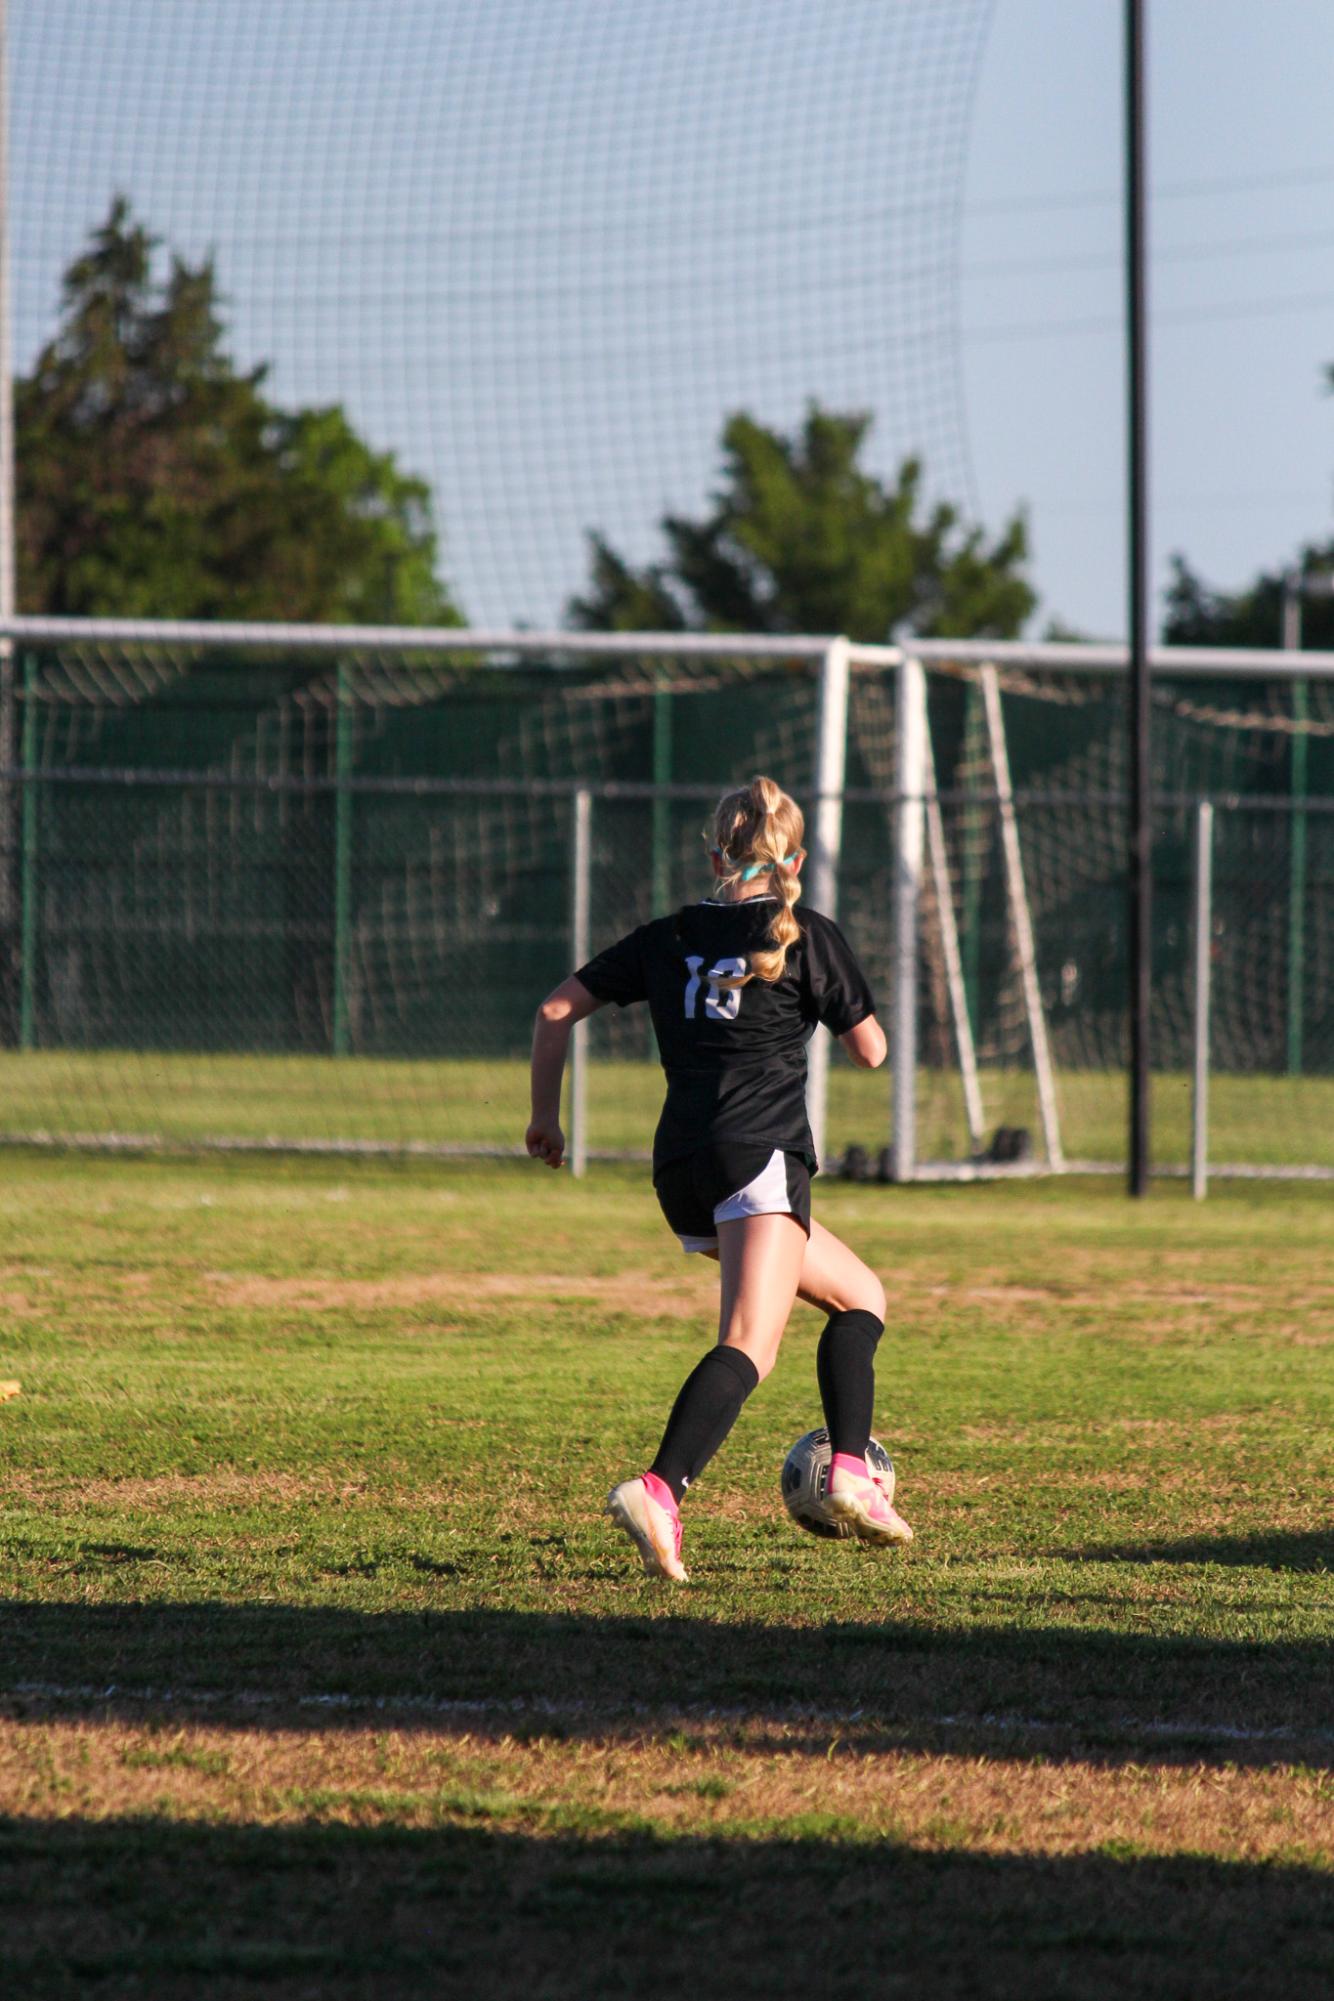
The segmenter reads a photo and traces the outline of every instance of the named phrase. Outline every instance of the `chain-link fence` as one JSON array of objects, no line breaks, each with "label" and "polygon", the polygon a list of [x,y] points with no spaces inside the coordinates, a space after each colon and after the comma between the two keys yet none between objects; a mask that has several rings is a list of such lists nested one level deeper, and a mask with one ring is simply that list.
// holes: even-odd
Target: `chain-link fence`
[{"label": "chain-link fence", "polygon": [[[768,768],[809,806],[826,693],[821,642],[732,658],[629,653],[565,662],[287,653],[266,658],[88,644],[24,650],[12,664],[0,813],[0,1128],[15,1138],[485,1150],[517,1147],[526,1118],[526,1053],[535,1003],[578,958],[581,922],[592,949],[709,888],[702,829],[723,786]],[[911,925],[913,1167],[1065,1161],[1110,1166],[1124,1159],[1127,1030],[1125,830],[1119,691],[1105,682],[1005,672],[990,723],[979,678],[957,667],[930,675],[928,808]],[[1232,690],[1224,720],[1208,717],[1207,687],[1159,683],[1152,1036],[1157,1163],[1184,1170],[1191,1153],[1198,800],[1213,799],[1210,1052],[1211,1157],[1237,1166],[1334,1168],[1334,1003],[1334,813],[1323,736],[1308,744],[1309,791],[1283,791],[1292,732],[1263,727],[1269,708]],[[899,791],[898,666],[853,655],[842,783],[831,804],[840,837],[810,900],[834,903],[889,1016],[904,976],[894,928],[904,892],[904,806],[921,817],[924,798]],[[586,1031],[586,1144],[593,1154],[646,1151],[662,1082],[645,1011],[602,1011]],[[829,1078],[825,1156],[877,1158],[891,1137],[894,1092],[835,1056]],[[1001,786],[994,724],[1007,754]]]}]

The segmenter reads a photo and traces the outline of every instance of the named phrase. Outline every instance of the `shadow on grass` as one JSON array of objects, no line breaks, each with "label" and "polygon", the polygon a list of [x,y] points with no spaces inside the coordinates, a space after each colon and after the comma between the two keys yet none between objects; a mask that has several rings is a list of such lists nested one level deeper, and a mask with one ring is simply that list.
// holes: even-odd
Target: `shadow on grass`
[{"label": "shadow on grass", "polygon": [[1127,1561],[1194,1565],[1217,1564],[1279,1571],[1334,1572],[1334,1527],[1306,1532],[1254,1533],[1237,1537],[1199,1536],[1163,1542],[1126,1542],[1055,1552],[1072,1560],[1123,1563]]},{"label": "shadow on grass", "polygon": [[598,1738],[700,1712],[784,1726],[783,1748],[827,1743],[833,1722],[843,1742],[1100,1760],[1334,1764],[1334,1725],[1329,1702],[1331,1647],[1315,1640],[1242,1643],[1101,1630],[925,1627],[905,1621],[799,1627],[709,1621],[683,1613],[680,1599],[655,1593],[653,1614],[604,1616],[488,1610],[374,1614],[333,1608],[265,1605],[17,1603],[0,1604],[0,1701],[10,1710],[55,1702],[148,1721],[177,1719],[194,1707],[218,1722],[280,1721],[291,1710],[305,1728],[352,1728],[387,1710],[402,1727],[525,1730]]},{"label": "shadow on grass", "polygon": [[496,1996],[765,1996],[799,1985],[827,1996],[1125,1997],[1324,1996],[1334,1980],[1334,1915],[1323,1870],[1099,1853],[1053,1858],[913,1850],[885,1841],[846,1841],[812,1829],[795,1838],[734,1840],[441,1827],[422,1831],[322,1825],[216,1826],[137,1818],[95,1822],[0,1819],[0,1892],[10,1916],[0,1940],[0,1984],[32,2001],[97,1992],[230,2001],[233,1996]]}]

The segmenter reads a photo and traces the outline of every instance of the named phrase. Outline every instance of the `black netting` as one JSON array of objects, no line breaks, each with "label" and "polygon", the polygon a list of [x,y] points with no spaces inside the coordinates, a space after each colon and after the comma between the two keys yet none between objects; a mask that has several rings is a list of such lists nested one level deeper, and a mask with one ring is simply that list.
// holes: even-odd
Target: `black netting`
[{"label": "black netting", "polygon": [[[0,1058],[9,1133],[440,1145],[515,1145],[526,1116],[526,1056],[535,1002],[574,965],[578,792],[589,797],[588,949],[708,889],[704,830],[719,789],[765,767],[808,802],[817,730],[818,668],[810,662],[649,662],[630,655],[560,665],[375,659],[137,659],[87,651],[22,655],[0,829]],[[1123,705],[1107,684],[1008,683],[1002,704],[1017,836],[1010,856],[976,681],[939,673],[929,698],[940,829],[925,840],[917,937],[918,1154],[957,1161],[1004,1128],[1023,1128],[1041,1151],[1032,994],[1022,979],[1018,906],[1027,910],[1065,1155],[1110,1163],[1124,1154],[1127,960]],[[1199,800],[1214,800],[1211,1054],[1218,1156],[1267,1163],[1323,1161],[1331,1148],[1310,1108],[1334,1076],[1334,781],[1329,740],[1313,731],[1304,749],[1305,792],[1291,790],[1294,735],[1259,704],[1247,738],[1236,708],[1208,723],[1208,690],[1160,687],[1152,1001],[1157,1158],[1186,1160],[1194,1037],[1194,879]],[[893,1000],[897,815],[894,669],[861,670],[853,678],[837,909],[889,1017]],[[659,1087],[647,1019],[609,1009],[587,1031],[593,1148],[643,1148]],[[830,1150],[883,1145],[891,1113],[883,1080],[854,1077],[835,1054],[829,1110]],[[959,1060],[964,1020],[977,1063],[983,1130],[969,1134]]]}]

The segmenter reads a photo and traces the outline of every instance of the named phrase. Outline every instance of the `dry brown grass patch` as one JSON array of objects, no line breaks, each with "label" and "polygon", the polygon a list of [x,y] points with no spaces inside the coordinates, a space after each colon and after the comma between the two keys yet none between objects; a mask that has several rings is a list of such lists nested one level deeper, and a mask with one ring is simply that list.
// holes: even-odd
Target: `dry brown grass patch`
[{"label": "dry brown grass patch", "polygon": [[204,1276],[216,1304],[249,1309],[318,1312],[465,1306],[479,1301],[504,1300],[544,1302],[578,1300],[643,1317],[692,1317],[714,1310],[708,1290],[671,1281],[656,1273],[632,1271],[611,1276],[562,1273],[520,1275],[462,1271],[441,1271],[370,1280],[260,1277],[210,1273]]},{"label": "dry brown grass patch", "polygon": [[242,1508],[259,1504],[286,1506],[306,1504],[345,1505],[372,1499],[381,1504],[393,1495],[369,1491],[364,1483],[349,1483],[330,1476],[259,1470],[222,1469],[203,1475],[168,1473],[154,1476],[77,1480],[13,1472],[0,1480],[0,1493],[41,1506],[66,1500],[79,1509],[167,1511],[177,1508]]},{"label": "dry brown grass patch", "polygon": [[1255,1863],[1292,1853],[1334,1861],[1334,1784],[1327,1775],[1298,1768],[1032,1762],[1022,1757],[964,1756],[845,1746],[831,1727],[827,1742],[811,1742],[811,1726],[756,1725],[754,1733],[722,1726],[631,1739],[531,1740],[489,1732],[238,1730],[192,1726],[160,1731],[84,1720],[0,1723],[0,1811],[40,1819],[72,1815],[91,1820],[136,1813],[254,1825],[298,1823],[431,1825],[482,1819],[540,1829],[544,1815],[584,1814],[591,1832],[622,1817],[669,1831],[744,1836],[818,1813],[871,1836],[932,1848],[999,1854],[1071,1855],[1111,1842],[1130,1843],[1141,1853],[1203,1853]]}]

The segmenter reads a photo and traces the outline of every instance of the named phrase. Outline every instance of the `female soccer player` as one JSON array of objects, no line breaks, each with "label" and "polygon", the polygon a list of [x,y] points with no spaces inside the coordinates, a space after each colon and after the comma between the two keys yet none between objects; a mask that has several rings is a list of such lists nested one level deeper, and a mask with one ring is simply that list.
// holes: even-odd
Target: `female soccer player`
[{"label": "female soccer player", "polygon": [[804,822],[796,803],[769,777],[724,795],[715,812],[712,853],[715,895],[639,928],[571,975],[540,1005],[535,1024],[528,1154],[558,1169],[566,1146],[559,1120],[561,1078],[571,1029],[602,1006],[648,1002],[667,1080],[667,1096],[655,1136],[652,1179],[661,1205],[684,1250],[715,1257],[722,1271],[718,1345],[698,1363],[680,1390],[651,1468],[613,1488],[607,1511],[636,1544],[649,1574],[684,1583],[679,1503],[729,1433],[747,1396],[771,1370],[796,1295],[828,1314],[816,1356],[819,1389],[834,1453],[827,1497],[832,1512],[868,1542],[907,1543],[913,1535],[865,1464],[874,1398],[874,1353],[884,1325],[885,1294],[878,1278],[847,1246],[810,1216],[810,1178],[816,1166],[805,1107],[806,1045],[817,1023],[832,1030],[859,1068],[877,1068],[887,1052],[868,983],[836,924],[812,910],[797,914]]}]

